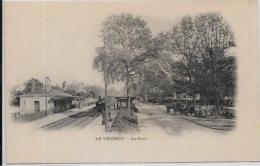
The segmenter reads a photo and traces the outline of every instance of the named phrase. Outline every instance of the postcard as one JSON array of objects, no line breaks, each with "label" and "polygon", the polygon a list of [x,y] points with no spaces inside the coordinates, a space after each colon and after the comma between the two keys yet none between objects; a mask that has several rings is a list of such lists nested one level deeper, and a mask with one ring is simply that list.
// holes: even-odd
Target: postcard
[{"label": "postcard", "polygon": [[6,164],[26,164],[131,163],[249,161],[260,161],[260,69],[258,21],[258,0],[170,0],[136,1],[5,1],[3,6],[4,80],[3,112],[4,130],[4,160]]}]

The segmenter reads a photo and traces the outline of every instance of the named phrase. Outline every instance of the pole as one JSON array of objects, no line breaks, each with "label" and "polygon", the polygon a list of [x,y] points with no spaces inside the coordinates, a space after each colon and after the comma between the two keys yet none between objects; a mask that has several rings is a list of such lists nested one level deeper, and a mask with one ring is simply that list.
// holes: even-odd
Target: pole
[{"label": "pole", "polygon": [[46,76],[45,77],[45,116],[47,116],[47,89]]},{"label": "pole", "polygon": [[108,82],[107,77],[107,58],[108,50],[105,40],[104,42],[105,51],[104,58],[104,73],[105,89],[105,132],[108,132],[109,130],[109,125],[108,127],[109,123],[108,125],[109,120],[108,117],[109,119],[108,114],[109,116],[107,105],[107,84],[108,86],[107,80]]}]

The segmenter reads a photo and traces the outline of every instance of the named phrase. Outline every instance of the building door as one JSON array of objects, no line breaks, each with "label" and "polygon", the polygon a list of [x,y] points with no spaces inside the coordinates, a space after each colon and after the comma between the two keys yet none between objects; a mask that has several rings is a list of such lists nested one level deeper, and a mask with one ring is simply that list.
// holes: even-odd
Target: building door
[{"label": "building door", "polygon": [[40,112],[40,105],[39,101],[34,101],[34,104],[35,112]]}]

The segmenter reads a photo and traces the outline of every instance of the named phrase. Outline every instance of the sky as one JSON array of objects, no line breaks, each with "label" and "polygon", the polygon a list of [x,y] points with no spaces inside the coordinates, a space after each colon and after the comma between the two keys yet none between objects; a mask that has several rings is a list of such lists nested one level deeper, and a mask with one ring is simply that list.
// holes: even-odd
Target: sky
[{"label": "sky", "polygon": [[[100,35],[100,31],[102,27],[102,22],[111,14],[129,13],[140,16],[144,19],[154,35],[162,31],[167,31],[183,17],[188,14],[193,15],[200,13],[212,11],[220,12],[230,24],[235,33],[243,33],[239,28],[244,22],[236,18],[246,13],[235,13],[241,8],[241,4],[237,6],[231,3],[227,3],[224,7],[225,0],[221,5],[208,2],[195,3],[195,1],[189,1],[192,6],[187,6],[187,4],[177,0],[175,1],[164,1],[169,3],[161,3],[162,1],[132,1],[124,2],[120,1],[110,2],[36,2],[6,2],[4,8],[5,67],[5,72],[8,85],[13,86],[21,83],[33,77],[44,81],[44,76],[47,75],[51,78],[53,84],[59,83],[60,85],[64,80],[71,81],[75,80],[83,82],[90,85],[98,85],[103,86],[103,78],[102,74],[93,68],[93,60],[96,55],[95,48],[102,45]],[[116,84],[115,87],[122,88],[123,84]]]}]

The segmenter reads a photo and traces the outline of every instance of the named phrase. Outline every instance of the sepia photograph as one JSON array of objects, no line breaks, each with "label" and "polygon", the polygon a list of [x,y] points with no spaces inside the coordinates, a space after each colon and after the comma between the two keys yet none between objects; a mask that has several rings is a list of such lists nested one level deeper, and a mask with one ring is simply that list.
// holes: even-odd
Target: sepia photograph
[{"label": "sepia photograph", "polygon": [[258,44],[257,37],[257,0],[228,1],[220,0],[153,1],[80,1],[4,2],[4,92],[5,162],[9,164],[119,163],[188,162],[239,161],[258,161],[260,154],[260,88]]}]

